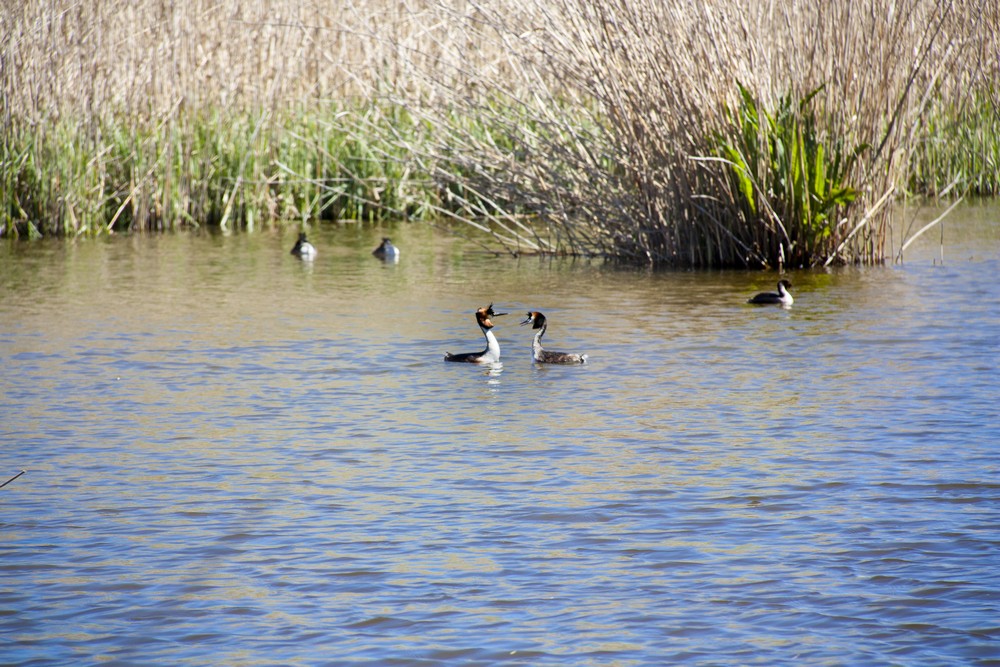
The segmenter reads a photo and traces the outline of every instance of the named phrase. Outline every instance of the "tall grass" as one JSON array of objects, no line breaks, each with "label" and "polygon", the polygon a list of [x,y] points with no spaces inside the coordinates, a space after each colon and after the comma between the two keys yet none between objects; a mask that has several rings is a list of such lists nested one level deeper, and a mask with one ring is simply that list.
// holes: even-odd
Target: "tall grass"
[{"label": "tall grass", "polygon": [[872,147],[867,144],[846,148],[840,138],[829,146],[819,137],[817,116],[812,107],[813,100],[823,89],[817,89],[798,102],[787,96],[780,99],[774,113],[767,112],[747,89],[740,86],[741,98],[737,109],[730,111],[729,123],[739,130],[732,139],[721,132],[717,138],[719,156],[729,168],[729,199],[739,206],[739,216],[732,216],[728,231],[732,238],[745,237],[746,245],[763,250],[759,258],[778,257],[780,261],[800,265],[828,257],[835,251],[838,233],[844,214],[860,193],[848,183],[853,166]]},{"label": "tall grass", "polygon": [[[943,192],[959,173],[968,173],[963,190],[996,188],[996,135],[982,131],[982,120],[997,108],[1000,11],[987,0],[870,0],[860,3],[802,1],[690,3],[682,0],[416,0],[239,2],[235,0],[71,2],[26,3],[0,0],[2,91],[0,106],[0,228],[29,233],[76,233],[205,224],[255,226],[278,220],[371,219],[376,217],[449,218],[481,230],[510,252],[594,254],[633,261],[698,266],[782,266],[883,260],[894,197],[916,189]],[[970,134],[981,138],[981,167],[960,151]]]}]

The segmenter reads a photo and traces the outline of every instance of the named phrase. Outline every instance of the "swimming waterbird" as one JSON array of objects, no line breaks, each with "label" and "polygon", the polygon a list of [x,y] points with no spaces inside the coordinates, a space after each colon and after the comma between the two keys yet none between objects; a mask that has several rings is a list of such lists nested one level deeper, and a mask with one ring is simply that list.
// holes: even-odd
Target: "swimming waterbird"
[{"label": "swimming waterbird", "polygon": [[545,315],[538,311],[529,311],[525,320],[521,322],[521,326],[531,323],[533,329],[537,331],[532,342],[532,355],[535,362],[555,364],[579,364],[586,363],[588,355],[584,354],[568,353],[544,350],[540,342],[547,329],[547,321]]},{"label": "swimming waterbird", "polygon": [[475,315],[477,323],[481,329],[486,339],[487,345],[486,349],[480,352],[453,354],[446,352],[444,357],[445,361],[476,363],[494,363],[500,361],[500,346],[492,330],[493,325],[491,318],[507,314],[494,312],[492,303],[488,306],[477,310]]},{"label": "swimming waterbird", "polygon": [[788,280],[782,279],[777,284],[777,292],[761,292],[748,299],[748,303],[755,304],[779,304],[785,306],[791,306],[793,302],[793,298],[789,290],[792,286]]},{"label": "swimming waterbird", "polygon": [[307,239],[306,233],[300,232],[297,240],[290,253],[304,259],[314,259],[317,253],[315,248]]}]

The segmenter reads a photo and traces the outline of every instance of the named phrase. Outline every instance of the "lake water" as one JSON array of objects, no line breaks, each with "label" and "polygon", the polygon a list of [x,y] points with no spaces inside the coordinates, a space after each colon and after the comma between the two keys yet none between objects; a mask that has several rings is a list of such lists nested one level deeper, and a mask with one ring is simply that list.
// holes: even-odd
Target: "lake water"
[{"label": "lake water", "polygon": [[[310,231],[320,255],[310,264],[288,255],[296,230],[0,242],[0,482],[28,470],[0,491],[0,664],[21,665],[999,665],[1000,652],[1000,207],[966,205],[946,224],[942,264],[938,229],[913,246],[902,265],[792,272],[794,307],[749,307],[745,298],[776,283],[774,273],[648,271],[589,261],[494,257],[426,225],[325,227]],[[443,363],[443,354],[484,348],[472,312],[490,302],[510,315],[496,319],[502,367]],[[530,358],[531,331],[517,326],[529,308],[547,313],[547,348],[589,353],[587,366],[539,367]],[[386,232],[404,249],[399,264],[384,264],[369,254]]]}]

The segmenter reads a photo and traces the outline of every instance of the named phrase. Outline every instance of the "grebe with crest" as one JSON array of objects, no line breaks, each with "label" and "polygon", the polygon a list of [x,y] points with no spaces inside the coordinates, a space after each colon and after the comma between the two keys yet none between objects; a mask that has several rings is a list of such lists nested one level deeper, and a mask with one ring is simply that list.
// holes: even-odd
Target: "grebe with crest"
[{"label": "grebe with crest", "polygon": [[793,298],[789,290],[792,286],[788,280],[781,279],[777,284],[778,292],[761,292],[748,299],[748,303],[755,304],[777,304],[790,307],[793,303]]},{"label": "grebe with crest", "polygon": [[306,233],[300,232],[297,240],[290,253],[304,259],[312,259],[316,256],[317,252],[315,248],[307,239]]},{"label": "grebe with crest", "polygon": [[388,237],[383,237],[380,245],[373,251],[373,255],[381,259],[394,261],[399,259],[400,254],[400,249],[393,245]]},{"label": "grebe with crest", "polygon": [[521,326],[531,323],[533,329],[537,330],[532,343],[533,361],[540,363],[563,364],[579,364],[586,363],[588,355],[584,354],[566,353],[546,350],[542,348],[541,339],[547,330],[547,323],[545,315],[538,311],[529,311],[525,320],[521,322]]},{"label": "grebe with crest", "polygon": [[500,361],[500,349],[498,341],[492,331],[493,325],[491,318],[506,315],[506,313],[498,313],[493,310],[491,302],[490,306],[476,310],[476,320],[486,339],[487,343],[486,349],[481,352],[453,354],[446,352],[443,360],[453,362],[484,363],[495,363]]}]

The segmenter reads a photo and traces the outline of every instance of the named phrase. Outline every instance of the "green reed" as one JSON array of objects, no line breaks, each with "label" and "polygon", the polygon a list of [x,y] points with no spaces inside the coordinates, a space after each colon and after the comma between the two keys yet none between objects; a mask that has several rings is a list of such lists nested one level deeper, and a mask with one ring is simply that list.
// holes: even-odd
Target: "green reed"
[{"label": "green reed", "polygon": [[949,196],[960,194],[975,196],[1000,196],[1000,99],[981,89],[963,100],[963,104],[943,104],[932,108],[923,120],[920,134],[910,157],[910,172],[907,186],[910,193],[918,195]]},{"label": "green reed", "polygon": [[251,227],[283,221],[334,220],[367,220],[422,217],[437,198],[430,181],[413,171],[397,140],[422,130],[399,110],[365,107],[350,110],[304,111],[275,117],[268,113],[190,113],[147,124],[125,123],[116,117],[85,126],[63,123],[41,129],[8,128],[0,158],[0,176],[4,185],[0,227],[11,233],[92,234],[115,230],[145,230],[204,225]]}]

